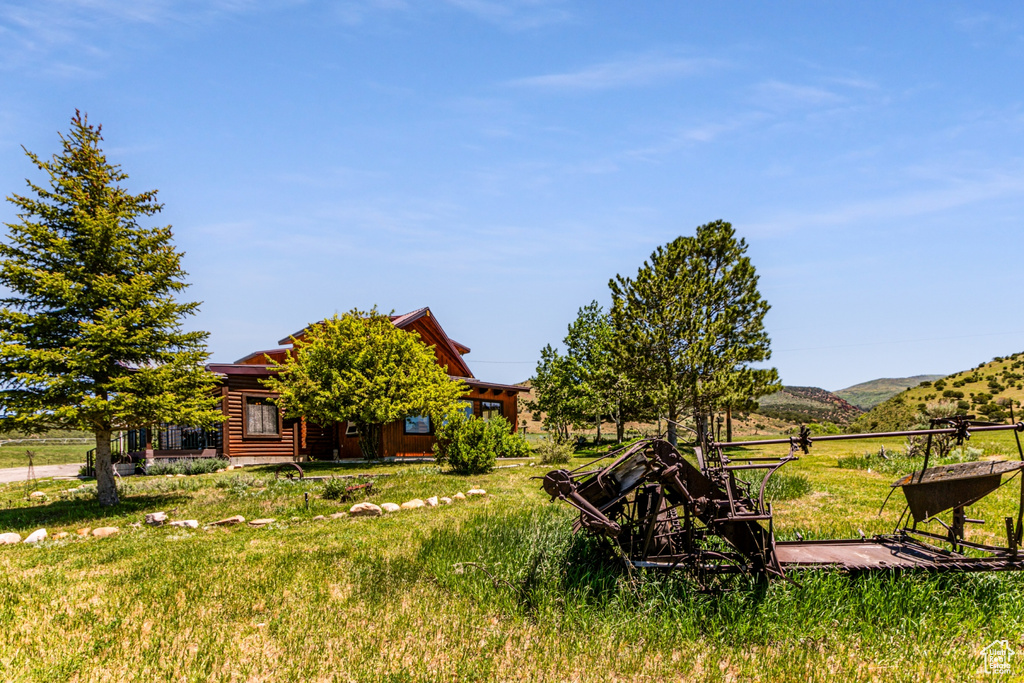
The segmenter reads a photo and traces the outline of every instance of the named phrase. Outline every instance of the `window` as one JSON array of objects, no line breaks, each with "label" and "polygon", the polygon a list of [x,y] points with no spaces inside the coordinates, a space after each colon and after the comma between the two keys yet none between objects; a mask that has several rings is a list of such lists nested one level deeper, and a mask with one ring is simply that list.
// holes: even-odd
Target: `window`
[{"label": "window", "polygon": [[467,418],[471,418],[475,415],[474,406],[474,402],[470,400],[461,399],[460,402],[461,406],[464,411]]},{"label": "window", "polygon": [[280,414],[278,408],[265,397],[245,396],[244,437],[278,437],[280,433]]},{"label": "window", "polygon": [[411,416],[404,419],[404,433],[407,435],[429,435],[431,432],[431,425],[429,416]]},{"label": "window", "polygon": [[348,421],[346,426],[345,437],[358,437],[359,435],[358,429],[356,423],[352,421]]},{"label": "window", "polygon": [[486,421],[502,415],[502,403],[498,402],[480,401],[480,417]]}]

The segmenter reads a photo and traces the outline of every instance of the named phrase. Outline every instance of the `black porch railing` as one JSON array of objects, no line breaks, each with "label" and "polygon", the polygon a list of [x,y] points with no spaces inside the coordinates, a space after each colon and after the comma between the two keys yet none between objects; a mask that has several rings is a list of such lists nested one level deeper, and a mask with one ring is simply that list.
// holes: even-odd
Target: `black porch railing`
[{"label": "black porch railing", "polygon": [[[174,425],[161,425],[155,428],[141,428],[122,432],[110,442],[112,461],[116,463],[125,463],[143,460],[138,454],[146,450],[149,442],[153,450],[191,450],[220,449],[223,443],[222,425],[213,428],[185,427]],[[95,448],[86,453],[86,476],[95,476]]]}]

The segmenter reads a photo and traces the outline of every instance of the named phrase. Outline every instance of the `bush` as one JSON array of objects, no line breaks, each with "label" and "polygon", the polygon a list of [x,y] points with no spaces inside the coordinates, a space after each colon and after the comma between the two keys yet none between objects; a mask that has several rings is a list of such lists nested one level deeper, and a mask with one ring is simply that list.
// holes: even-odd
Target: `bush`
[{"label": "bush", "polygon": [[435,443],[433,448],[437,465],[446,465],[457,474],[477,474],[492,471],[497,457],[525,457],[529,455],[529,448],[524,438],[511,432],[511,425],[504,417],[496,417],[486,421],[476,417],[469,417],[459,411],[447,418],[437,430]]},{"label": "bush", "polygon": [[347,497],[346,494],[347,494],[345,480],[337,479],[329,479],[324,485],[322,497],[327,500],[341,500]]},{"label": "bush", "polygon": [[145,475],[175,475],[179,474],[191,475],[212,473],[219,469],[225,468],[231,463],[227,458],[189,458],[170,462],[156,462],[145,467]]},{"label": "bush", "polygon": [[[861,456],[851,456],[838,459],[837,467],[847,469],[871,470],[892,475],[904,475],[915,471],[919,471],[923,463],[923,451],[919,454],[910,454],[894,450],[887,450],[883,447],[878,453],[868,452]],[[982,449],[969,447],[965,448],[959,447],[951,450],[946,455],[940,456],[933,452],[929,462],[929,467],[965,462],[975,462],[983,455]]]},{"label": "bush", "polygon": [[827,421],[819,423],[811,423],[807,425],[807,427],[812,435],[818,436],[825,435],[837,435],[841,433],[839,426],[834,423]]},{"label": "bush", "polygon": [[569,462],[573,455],[574,449],[571,443],[566,441],[560,441],[551,437],[542,440],[537,449],[541,464],[564,464]]}]

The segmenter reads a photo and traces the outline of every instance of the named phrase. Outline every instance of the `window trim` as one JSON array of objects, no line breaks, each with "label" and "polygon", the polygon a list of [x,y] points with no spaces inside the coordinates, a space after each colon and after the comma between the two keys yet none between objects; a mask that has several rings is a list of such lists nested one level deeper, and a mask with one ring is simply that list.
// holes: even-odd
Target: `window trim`
[{"label": "window trim", "polygon": [[271,392],[248,392],[240,392],[242,407],[242,439],[251,440],[278,441],[283,440],[283,419],[282,412],[279,406],[273,404],[276,410],[277,416],[277,434],[251,434],[248,430],[248,413],[249,399],[253,398],[258,399],[267,399],[274,398],[278,395]]},{"label": "window trim", "polygon": [[[410,415],[402,419],[402,430],[404,436],[435,436],[434,422],[429,415],[424,416],[422,415]],[[409,432],[407,426],[407,420],[410,418],[424,418],[428,421],[429,429],[427,432]]]},{"label": "window trim", "polygon": [[345,428],[343,436],[346,438],[359,438],[359,435],[356,423],[350,420],[345,422]]},{"label": "window trim", "polygon": [[504,417],[504,403],[500,401],[482,400],[482,399],[478,401],[479,407],[479,419],[488,420],[492,418],[484,418],[484,404],[487,403],[497,406],[498,417]]}]

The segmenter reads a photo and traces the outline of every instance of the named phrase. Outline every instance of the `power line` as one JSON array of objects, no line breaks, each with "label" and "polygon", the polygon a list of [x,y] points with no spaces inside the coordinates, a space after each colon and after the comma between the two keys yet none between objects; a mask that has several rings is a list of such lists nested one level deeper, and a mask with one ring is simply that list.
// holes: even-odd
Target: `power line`
[{"label": "power line", "polygon": [[916,343],[962,339],[984,337],[1001,336],[1017,334],[1024,334],[1024,331],[977,334],[914,339],[869,342],[851,344],[828,346],[795,348],[783,349],[773,349],[773,353],[818,350],[824,350],[859,347],[887,345],[907,343]]}]

